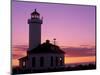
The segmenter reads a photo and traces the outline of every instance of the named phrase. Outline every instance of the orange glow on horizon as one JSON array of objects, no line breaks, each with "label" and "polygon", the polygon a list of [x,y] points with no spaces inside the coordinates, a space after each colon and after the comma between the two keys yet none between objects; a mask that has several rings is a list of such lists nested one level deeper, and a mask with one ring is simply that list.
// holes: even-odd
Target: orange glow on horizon
[{"label": "orange glow on horizon", "polygon": [[18,66],[19,66],[19,62],[18,59],[12,59],[12,65],[13,67]]},{"label": "orange glow on horizon", "polygon": [[95,60],[95,56],[86,56],[84,57],[65,57],[65,59],[64,63],[67,64],[78,63],[91,62],[95,62],[96,58]]}]

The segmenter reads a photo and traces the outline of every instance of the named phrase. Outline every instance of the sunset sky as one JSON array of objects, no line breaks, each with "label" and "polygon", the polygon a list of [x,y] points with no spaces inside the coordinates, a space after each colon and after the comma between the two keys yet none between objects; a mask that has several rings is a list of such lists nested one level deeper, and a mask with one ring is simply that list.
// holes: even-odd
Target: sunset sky
[{"label": "sunset sky", "polygon": [[[38,12],[39,12],[41,17],[43,16],[43,23],[41,29],[42,27],[41,35],[42,33],[41,39],[42,39],[41,43],[45,42],[46,39],[48,39],[52,42],[51,43],[53,42],[53,38],[56,38],[56,44],[60,46],[65,48],[66,56],[69,51],[69,53],[70,56],[67,57],[70,58],[65,60],[70,60],[69,62],[71,61],[71,57],[75,62],[81,61],[85,61],[89,62],[89,60],[93,62],[95,61],[95,12],[96,14],[95,10],[96,10],[95,6],[91,6],[87,5],[86,6],[82,5],[77,5],[61,4],[57,4],[41,3],[25,2],[13,1],[12,6],[12,38],[13,52],[14,58],[13,56],[13,61],[18,63],[18,59],[17,61],[15,60],[19,58],[17,57],[22,57],[22,56],[26,55],[23,51],[25,52],[28,47],[29,33],[29,26],[27,22],[27,21],[30,17],[30,15],[34,10],[36,8]],[[81,50],[82,51],[86,53],[87,53],[88,50],[86,49],[89,49],[90,54],[88,53],[87,55],[85,54],[82,56]],[[67,48],[69,48],[69,49],[67,52]],[[21,48],[25,48],[24,50]],[[14,47],[17,46],[16,48]],[[18,47],[21,46],[20,48]],[[77,57],[79,58],[74,58]],[[85,47],[87,48],[84,48]],[[19,53],[19,56],[18,55]],[[74,56],[75,55],[77,56]],[[78,60],[75,60],[76,59]]]}]

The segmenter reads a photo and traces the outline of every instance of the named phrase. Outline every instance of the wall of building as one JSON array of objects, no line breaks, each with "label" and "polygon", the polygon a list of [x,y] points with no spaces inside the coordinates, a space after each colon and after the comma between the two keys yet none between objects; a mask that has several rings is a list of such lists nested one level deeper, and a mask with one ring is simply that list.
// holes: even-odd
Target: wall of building
[{"label": "wall of building", "polygon": [[[34,69],[42,69],[53,68],[64,67],[64,55],[62,54],[35,54],[33,55],[29,55],[31,56],[27,59],[29,59],[27,65],[28,63],[27,68],[31,69],[29,68]],[[62,67],[60,64],[60,61],[58,61],[58,65],[56,65],[56,57],[60,57],[59,58],[61,57],[63,61]],[[42,68],[40,65],[40,57],[43,57],[44,59],[44,64]],[[35,67],[32,67],[32,58],[35,57],[36,61]],[[53,58],[53,66],[51,66],[51,55]]]}]

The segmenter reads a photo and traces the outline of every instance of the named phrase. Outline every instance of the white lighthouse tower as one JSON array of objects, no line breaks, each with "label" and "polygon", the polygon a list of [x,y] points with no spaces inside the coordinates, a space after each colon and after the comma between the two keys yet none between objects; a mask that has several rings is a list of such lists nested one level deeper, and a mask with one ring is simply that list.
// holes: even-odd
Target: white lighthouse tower
[{"label": "white lighthouse tower", "polygon": [[31,17],[32,18],[28,19],[29,29],[29,50],[31,50],[36,47],[40,44],[41,44],[41,29],[42,19],[40,19],[40,15],[36,10],[35,8],[34,12],[31,13]]}]

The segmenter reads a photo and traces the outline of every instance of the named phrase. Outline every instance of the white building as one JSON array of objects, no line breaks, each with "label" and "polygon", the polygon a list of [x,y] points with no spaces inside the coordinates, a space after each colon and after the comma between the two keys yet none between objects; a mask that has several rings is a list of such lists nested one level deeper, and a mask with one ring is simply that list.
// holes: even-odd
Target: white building
[{"label": "white building", "polygon": [[20,63],[20,67],[26,69],[24,68],[33,70],[36,69],[34,70],[43,69],[41,70],[46,69],[52,69],[57,68],[64,67],[64,52],[57,46],[50,43],[49,40],[46,40],[46,42],[40,45],[32,50],[27,51],[27,56],[19,59]]}]

